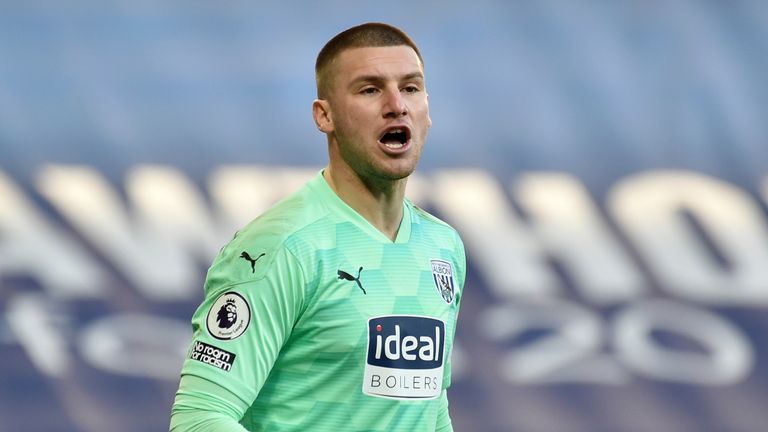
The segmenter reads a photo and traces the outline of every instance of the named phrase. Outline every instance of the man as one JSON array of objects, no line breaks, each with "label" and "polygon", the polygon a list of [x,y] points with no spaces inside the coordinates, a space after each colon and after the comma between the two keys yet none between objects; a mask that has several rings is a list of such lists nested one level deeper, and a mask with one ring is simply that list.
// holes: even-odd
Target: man
[{"label": "man", "polygon": [[421,55],[412,40],[397,27],[371,22],[347,30],[330,40],[319,54],[316,65],[318,99],[313,102],[313,116],[318,129],[327,135],[330,164],[301,190],[283,200],[245,227],[222,251],[209,270],[205,286],[205,299],[193,317],[194,339],[183,368],[171,420],[172,431],[452,431],[446,391],[450,383],[450,355],[465,273],[465,257],[462,243],[454,229],[403,199],[407,178],[416,168],[431,123]]}]

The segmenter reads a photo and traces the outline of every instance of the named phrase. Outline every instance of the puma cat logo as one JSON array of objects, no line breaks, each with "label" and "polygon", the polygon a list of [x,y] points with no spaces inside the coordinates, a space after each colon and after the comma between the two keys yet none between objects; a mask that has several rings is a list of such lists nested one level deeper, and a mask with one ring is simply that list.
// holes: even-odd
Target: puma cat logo
[{"label": "puma cat logo", "polygon": [[255,273],[255,265],[258,260],[266,254],[264,253],[260,254],[259,256],[254,259],[245,251],[243,251],[240,256],[242,258],[250,262],[252,270],[252,273]]},{"label": "puma cat logo", "polygon": [[361,271],[363,270],[363,267],[361,266],[358,271],[357,278],[348,273],[342,270],[337,270],[338,279],[343,279],[349,281],[354,281],[364,294],[367,294],[361,283],[360,278]]}]

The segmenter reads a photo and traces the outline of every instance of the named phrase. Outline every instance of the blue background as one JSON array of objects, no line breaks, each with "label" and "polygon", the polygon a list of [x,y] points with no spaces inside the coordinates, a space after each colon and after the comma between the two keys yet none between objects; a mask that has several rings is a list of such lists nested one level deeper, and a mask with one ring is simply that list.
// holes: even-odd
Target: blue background
[{"label": "blue background", "polygon": [[[420,45],[425,62],[433,125],[418,173],[428,179],[451,170],[478,170],[496,180],[513,212],[529,219],[509,184],[527,173],[566,174],[585,186],[604,226],[623,244],[651,297],[710,313],[742,333],[755,357],[745,376],[721,384],[684,381],[675,376],[661,379],[632,366],[623,381],[608,383],[595,378],[511,383],[502,371],[506,356],[552,334],[551,324],[533,323],[519,338],[494,339],[483,325],[487,310],[508,306],[510,323],[531,299],[502,297],[489,275],[480,250],[499,246],[466,238],[469,271],[457,338],[461,353],[450,395],[455,430],[479,431],[760,431],[768,421],[766,303],[734,304],[673,299],[660,276],[636,250],[633,239],[617,228],[608,201],[614,186],[633,175],[664,170],[705,176],[738,189],[759,212],[759,230],[765,230],[768,162],[768,5],[762,1],[574,1],[272,2],[32,0],[0,3],[0,170],[56,231],[73,239],[108,276],[109,295],[93,298],[59,298],[39,276],[45,269],[22,271],[12,261],[15,233],[3,219],[22,214],[0,202],[0,431],[166,431],[190,317],[201,297],[204,274],[215,247],[197,260],[190,296],[165,301],[145,296],[122,268],[52,204],[41,188],[40,174],[51,167],[89,167],[102,176],[130,213],[125,178],[138,166],[162,166],[179,170],[213,207],[208,181],[218,168],[231,165],[317,170],[326,163],[326,148],[311,119],[314,58],[324,42],[343,29],[365,21],[385,21],[404,28]],[[127,354],[149,353],[131,373],[91,361],[84,341],[96,325],[113,319],[147,324],[150,337],[122,348]],[[591,317],[609,334],[618,315],[639,302],[598,304],[580,298],[561,263],[552,258],[547,264],[558,283],[560,301]],[[23,340],[37,335],[42,320],[58,331],[61,352],[67,353],[67,367],[45,371]],[[659,346],[709,357],[707,344],[657,331]],[[702,248],[712,252],[712,268],[729,270],[728,255],[693,221]],[[617,360],[621,345],[611,338],[590,352]],[[425,205],[452,224],[463,225],[428,197],[438,189],[432,184]],[[101,347],[118,338],[119,321],[112,321]],[[18,312],[42,311],[20,326]],[[170,366],[141,374],[159,364]]]}]

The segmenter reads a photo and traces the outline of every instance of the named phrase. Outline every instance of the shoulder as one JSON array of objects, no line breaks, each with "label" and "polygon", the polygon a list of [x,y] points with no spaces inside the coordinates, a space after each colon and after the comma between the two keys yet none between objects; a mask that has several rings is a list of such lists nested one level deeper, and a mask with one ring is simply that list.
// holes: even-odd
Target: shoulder
[{"label": "shoulder", "polygon": [[328,212],[321,202],[313,198],[311,191],[307,186],[283,199],[238,231],[230,242],[224,246],[209,269],[206,282],[206,291],[213,289],[261,279],[271,271],[300,271],[301,263],[297,260],[292,246],[295,242],[294,238],[303,236],[302,232],[313,225],[322,224]]},{"label": "shoulder", "polygon": [[457,230],[446,222],[408,201],[406,201],[412,213],[412,223],[419,226],[418,230],[421,232],[421,237],[444,251],[446,259],[451,258],[458,268],[463,282],[466,265],[466,254],[463,242]]},{"label": "shoulder", "polygon": [[283,244],[286,239],[324,218],[328,212],[325,206],[311,194],[310,187],[305,187],[283,199],[253,220],[237,232],[230,245],[244,246],[257,244],[270,249],[276,248]]},{"label": "shoulder", "polygon": [[407,199],[406,204],[411,210],[413,219],[413,223],[417,223],[425,228],[423,229],[442,234],[450,237],[461,243],[460,235],[456,229],[446,222],[436,216],[417,206]]}]

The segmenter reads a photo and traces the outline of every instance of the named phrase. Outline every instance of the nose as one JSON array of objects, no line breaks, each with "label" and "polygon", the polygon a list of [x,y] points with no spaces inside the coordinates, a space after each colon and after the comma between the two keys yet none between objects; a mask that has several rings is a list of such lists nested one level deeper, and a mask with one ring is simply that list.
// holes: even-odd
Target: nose
[{"label": "nose", "polygon": [[385,94],[385,98],[383,108],[384,118],[398,118],[407,115],[408,109],[404,99],[399,89],[393,89],[387,91]]}]

